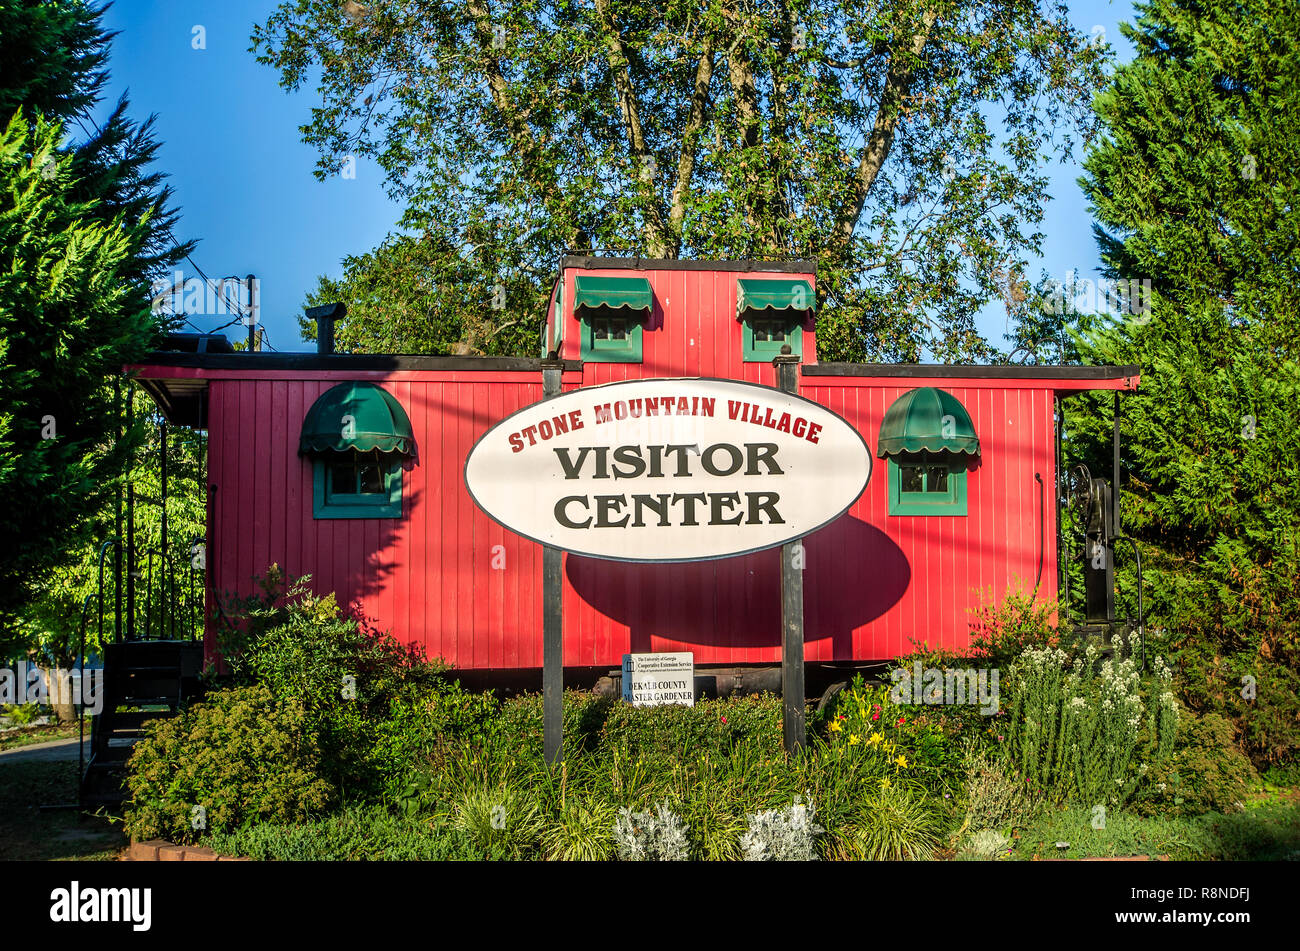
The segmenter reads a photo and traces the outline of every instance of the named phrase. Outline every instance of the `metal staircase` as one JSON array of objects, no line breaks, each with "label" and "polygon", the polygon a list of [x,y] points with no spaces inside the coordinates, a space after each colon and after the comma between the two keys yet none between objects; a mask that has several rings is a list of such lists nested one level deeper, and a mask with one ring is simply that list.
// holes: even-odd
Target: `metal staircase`
[{"label": "metal staircase", "polygon": [[83,809],[120,805],[126,796],[125,781],[127,760],[135,743],[146,735],[146,726],[150,721],[175,716],[185,703],[195,698],[201,691],[199,679],[203,657],[203,643],[190,640],[136,640],[106,645],[104,655],[103,709],[93,720],[90,756],[82,777],[80,797]]}]

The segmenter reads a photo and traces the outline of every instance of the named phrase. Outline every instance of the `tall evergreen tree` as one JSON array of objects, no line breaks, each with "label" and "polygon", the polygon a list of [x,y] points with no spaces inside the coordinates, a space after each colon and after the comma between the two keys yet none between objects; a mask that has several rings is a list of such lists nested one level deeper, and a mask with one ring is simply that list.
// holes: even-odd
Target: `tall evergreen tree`
[{"label": "tall evergreen tree", "polygon": [[15,633],[14,617],[53,568],[78,558],[115,488],[129,450],[141,433],[118,434],[119,416],[113,383],[124,363],[143,354],[162,328],[149,310],[150,282],[192,249],[173,242],[169,191],[149,166],[157,149],[149,122],[137,125],[127,118],[128,103],[122,99],[98,128],[87,111],[101,99],[111,34],[102,27],[103,9],[75,0],[0,0],[0,128],[4,129],[4,157],[0,177],[0,512],[0,631]]},{"label": "tall evergreen tree", "polygon": [[[1300,168],[1300,8],[1288,1],[1152,0],[1139,5],[1136,23],[1123,29],[1137,50],[1096,103],[1106,133],[1086,161],[1085,188],[1095,208],[1097,236],[1109,278],[1153,280],[1152,309],[1081,335],[1079,349],[1086,362],[1140,365],[1143,393],[1125,401],[1123,411],[1124,527],[1144,547],[1149,623],[1181,666],[1190,705],[1235,716],[1244,745],[1260,763],[1293,759],[1300,737],[1300,433]],[[1080,398],[1072,409],[1071,453],[1108,469],[1110,402]],[[1126,588],[1133,582],[1130,563],[1123,572]]]}]

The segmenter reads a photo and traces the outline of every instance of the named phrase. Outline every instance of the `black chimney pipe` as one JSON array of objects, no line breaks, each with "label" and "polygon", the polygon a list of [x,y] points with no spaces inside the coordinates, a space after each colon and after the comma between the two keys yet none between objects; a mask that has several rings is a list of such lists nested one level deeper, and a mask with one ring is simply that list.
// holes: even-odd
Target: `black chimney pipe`
[{"label": "black chimney pipe", "polygon": [[323,355],[333,354],[334,350],[334,332],[336,322],[343,319],[347,312],[346,306],[340,302],[309,308],[305,311],[306,318],[316,322],[317,328],[317,353]]}]

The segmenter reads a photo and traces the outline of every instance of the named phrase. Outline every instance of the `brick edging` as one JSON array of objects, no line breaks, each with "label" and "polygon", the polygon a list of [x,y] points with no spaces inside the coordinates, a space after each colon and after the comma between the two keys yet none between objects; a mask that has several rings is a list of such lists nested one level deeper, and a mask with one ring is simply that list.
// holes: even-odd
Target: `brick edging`
[{"label": "brick edging", "polygon": [[132,840],[129,847],[122,856],[122,861],[253,861],[249,858],[220,855],[211,849],[192,845],[178,845],[165,840],[156,839],[143,842]]}]

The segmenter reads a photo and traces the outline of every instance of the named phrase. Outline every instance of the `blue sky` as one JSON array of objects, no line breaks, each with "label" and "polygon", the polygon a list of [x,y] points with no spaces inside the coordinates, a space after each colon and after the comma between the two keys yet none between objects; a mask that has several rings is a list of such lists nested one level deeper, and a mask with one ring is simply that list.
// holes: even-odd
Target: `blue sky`
[{"label": "blue sky", "polygon": [[[277,4],[270,0],[116,0],[103,19],[107,27],[120,33],[113,42],[108,91],[96,119],[123,93],[129,93],[133,118],[156,115],[159,168],[168,174],[181,215],[176,231],[178,240],[199,239],[192,259],[210,278],[258,276],[262,319],[270,346],[282,351],[311,349],[300,337],[296,322],[305,297],[321,274],[339,275],[342,257],[373,249],[393,228],[401,210],[384,196],[381,172],[370,162],[358,159],[354,180],[335,176],[322,183],[312,176],[317,155],[300,141],[299,126],[307,122],[316,98],[311,88],[292,95],[278,87],[276,71],[255,62],[249,40],[253,24],[263,22]],[[1053,165],[1042,261],[1030,265],[1029,277],[1037,279],[1039,265],[1059,280],[1073,268],[1083,277],[1094,275],[1098,262],[1087,204],[1076,182],[1081,168],[1075,162]],[[1071,20],[1090,35],[1100,26],[1122,62],[1132,51],[1118,30],[1119,21],[1133,19],[1130,1],[1070,3]],[[995,302],[982,313],[979,328],[998,343],[1006,327],[1005,309]],[[193,315],[190,322],[206,331],[228,322],[229,316]],[[199,26],[205,48],[194,49]],[[196,276],[186,263],[184,278]]]}]

